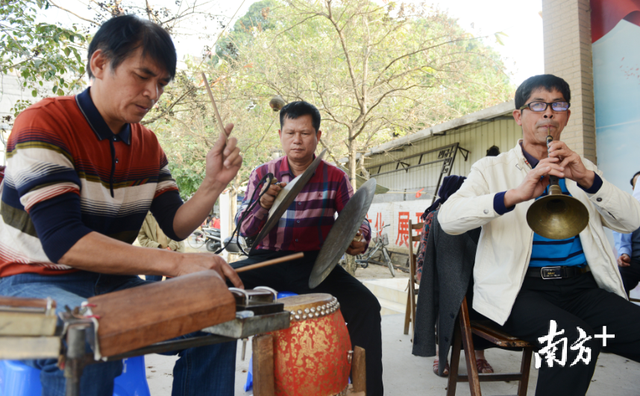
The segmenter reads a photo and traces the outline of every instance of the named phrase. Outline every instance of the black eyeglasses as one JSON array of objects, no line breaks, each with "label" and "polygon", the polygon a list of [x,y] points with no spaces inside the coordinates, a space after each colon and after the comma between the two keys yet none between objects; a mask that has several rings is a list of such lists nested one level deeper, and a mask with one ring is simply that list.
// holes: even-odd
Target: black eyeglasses
[{"label": "black eyeglasses", "polygon": [[570,106],[569,102],[560,101],[558,102],[548,102],[550,103],[544,102],[535,101],[524,105],[518,109],[520,110],[529,109],[535,112],[542,112],[546,111],[549,105],[551,105],[552,110],[556,112],[564,112],[568,110]]}]

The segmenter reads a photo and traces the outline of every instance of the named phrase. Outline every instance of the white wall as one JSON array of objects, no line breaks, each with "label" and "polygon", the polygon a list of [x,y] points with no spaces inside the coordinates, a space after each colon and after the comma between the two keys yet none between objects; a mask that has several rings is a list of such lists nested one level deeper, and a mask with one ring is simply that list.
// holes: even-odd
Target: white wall
[{"label": "white wall", "polygon": [[[387,234],[389,238],[389,244],[388,248],[395,251],[408,252],[408,220],[410,219],[415,223],[421,221],[420,217],[426,208],[432,204],[430,199],[419,200],[400,202],[374,203],[371,206],[367,214],[367,219],[370,220],[373,236],[376,236],[383,226],[390,224],[389,228],[385,228],[382,232]],[[413,248],[417,247],[417,243],[415,243]]]}]

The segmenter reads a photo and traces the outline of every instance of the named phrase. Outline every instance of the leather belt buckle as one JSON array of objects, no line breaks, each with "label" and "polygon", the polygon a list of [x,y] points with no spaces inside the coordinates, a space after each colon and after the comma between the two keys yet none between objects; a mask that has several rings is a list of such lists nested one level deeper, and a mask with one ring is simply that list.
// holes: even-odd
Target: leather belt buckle
[{"label": "leather belt buckle", "polygon": [[555,266],[551,267],[542,267],[540,270],[540,274],[543,280],[563,279],[562,271],[562,267],[560,266]]}]

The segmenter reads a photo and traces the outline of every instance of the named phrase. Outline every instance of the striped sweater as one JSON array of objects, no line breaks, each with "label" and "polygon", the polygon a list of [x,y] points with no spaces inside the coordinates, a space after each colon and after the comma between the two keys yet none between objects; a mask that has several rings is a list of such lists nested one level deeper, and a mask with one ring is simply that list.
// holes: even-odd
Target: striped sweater
[{"label": "striped sweater", "polygon": [[[282,216],[276,225],[264,239],[257,245],[257,249],[300,252],[317,250],[321,249],[335,221],[334,217],[336,213],[340,213],[354,193],[351,185],[345,172],[322,160],[313,175]],[[287,156],[260,165],[251,174],[245,197],[236,217],[236,221],[240,220],[242,214],[251,203],[259,182],[268,173],[272,173],[278,181],[290,183],[295,177],[289,167]],[[268,218],[269,211],[257,204],[240,226],[240,231],[243,236],[254,237],[259,233]],[[371,235],[369,223],[365,218],[362,223],[360,231],[364,239],[368,244]]]},{"label": "striped sweater", "polygon": [[57,262],[80,238],[93,231],[129,243],[134,241],[147,213],[150,208],[159,221],[161,227],[170,238],[177,239],[173,231],[173,217],[182,203],[175,181],[171,178],[166,157],[153,133],[139,124],[127,124],[119,134],[113,134],[91,100],[90,88],[77,96],[45,99],[23,111],[16,119],[7,144],[7,166],[4,179],[0,185],[1,200],[0,205],[0,277],[29,272],[51,274],[73,271],[71,267]]}]

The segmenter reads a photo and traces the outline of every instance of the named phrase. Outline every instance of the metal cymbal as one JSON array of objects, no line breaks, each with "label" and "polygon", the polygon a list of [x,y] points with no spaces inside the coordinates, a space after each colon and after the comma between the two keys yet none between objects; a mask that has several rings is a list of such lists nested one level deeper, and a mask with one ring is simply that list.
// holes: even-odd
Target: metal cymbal
[{"label": "metal cymbal", "polygon": [[293,202],[298,194],[312,177],[323,157],[326,151],[326,149],[321,152],[306,170],[300,175],[287,184],[280,192],[269,212],[268,219],[255,239],[250,250],[249,255],[255,252],[257,246],[268,234],[278,222],[284,213]]},{"label": "metal cymbal", "polygon": [[376,187],[376,179],[370,179],[360,187],[344,207],[330,231],[318,255],[311,273],[309,281],[309,287],[313,289],[323,282],[336,265],[351,243],[362,223],[368,211],[374,196]]}]

